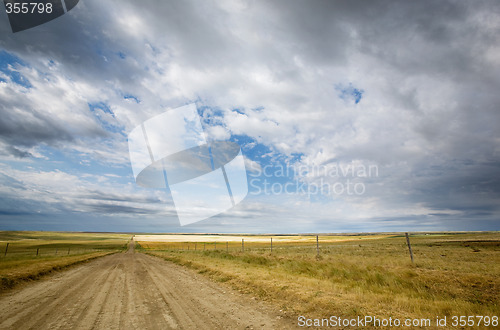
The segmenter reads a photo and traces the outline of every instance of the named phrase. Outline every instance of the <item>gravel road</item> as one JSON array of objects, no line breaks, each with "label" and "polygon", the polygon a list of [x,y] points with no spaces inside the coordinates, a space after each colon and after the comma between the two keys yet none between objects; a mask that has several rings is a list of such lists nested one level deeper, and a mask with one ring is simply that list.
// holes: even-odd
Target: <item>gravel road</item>
[{"label": "gravel road", "polygon": [[222,284],[215,283],[191,270],[142,253],[135,253],[132,245],[126,253],[119,253],[103,257],[5,293],[0,296],[0,329],[249,329],[278,329],[293,328],[293,323],[280,318],[275,310],[264,304],[239,293]]}]

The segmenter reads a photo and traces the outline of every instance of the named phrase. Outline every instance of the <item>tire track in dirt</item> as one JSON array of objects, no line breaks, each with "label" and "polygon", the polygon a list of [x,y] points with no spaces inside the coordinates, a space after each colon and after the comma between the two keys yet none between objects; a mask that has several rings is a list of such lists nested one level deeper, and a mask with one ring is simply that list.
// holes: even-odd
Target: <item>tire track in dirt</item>
[{"label": "tire track in dirt", "polygon": [[28,284],[17,290],[6,292],[0,296],[0,329],[206,329],[270,329],[293,328],[294,322],[282,320],[274,310],[263,303],[257,302],[223,285],[219,285],[192,271],[152,256],[134,252],[133,242],[131,248],[126,252],[106,256],[54,275],[40,281]]}]

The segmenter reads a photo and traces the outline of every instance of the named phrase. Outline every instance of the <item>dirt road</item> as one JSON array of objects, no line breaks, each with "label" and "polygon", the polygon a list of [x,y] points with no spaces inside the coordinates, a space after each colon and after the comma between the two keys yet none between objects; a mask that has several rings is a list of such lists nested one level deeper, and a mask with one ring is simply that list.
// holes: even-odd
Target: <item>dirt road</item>
[{"label": "dirt road", "polygon": [[6,293],[0,296],[0,329],[191,329],[274,329],[289,328],[293,325],[278,318],[280,317],[268,307],[226,287],[217,284],[192,271],[154,257],[134,252],[133,246],[125,253],[120,253],[104,257],[70,269],[40,281],[28,284],[21,289]]}]

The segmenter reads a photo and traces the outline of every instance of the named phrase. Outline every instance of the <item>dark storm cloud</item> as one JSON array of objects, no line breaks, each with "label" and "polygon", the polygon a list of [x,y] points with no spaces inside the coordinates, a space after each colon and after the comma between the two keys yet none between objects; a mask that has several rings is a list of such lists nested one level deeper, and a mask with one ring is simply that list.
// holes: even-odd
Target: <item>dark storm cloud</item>
[{"label": "dark storm cloud", "polygon": [[132,195],[127,195],[115,193],[107,193],[97,190],[93,190],[95,191],[90,191],[86,194],[80,196],[80,198],[87,199],[105,201],[124,202],[128,202],[150,204],[155,204],[164,203],[160,199],[156,197],[152,197]]},{"label": "dark storm cloud", "polygon": [[14,157],[21,158],[26,158],[34,156],[30,153],[26,151],[19,150],[19,149],[11,145],[6,148],[7,152],[7,154],[13,155]]},{"label": "dark storm cloud", "polygon": [[29,215],[33,214],[31,212],[15,210],[11,211],[5,210],[0,210],[0,216],[16,216],[25,215]]},{"label": "dark storm cloud", "polygon": [[[480,210],[486,211],[483,215],[489,214],[492,215],[500,210],[500,162],[495,162],[483,163],[469,162],[464,164],[464,162],[451,162],[443,166],[426,170],[425,173],[420,173],[422,178],[416,182],[415,193],[431,207],[437,210],[442,209],[451,209],[455,210],[476,212]],[[414,172],[419,176],[419,171]]]},{"label": "dark storm cloud", "polygon": [[51,143],[57,141],[71,141],[73,138],[72,134],[48,115],[34,111],[31,109],[21,108],[22,110],[18,112],[14,111],[21,104],[13,104],[5,103],[0,106],[0,138],[4,141],[12,145],[27,146],[32,146],[42,142],[46,142]]},{"label": "dark storm cloud", "polygon": [[111,204],[99,203],[97,204],[85,204],[86,208],[91,212],[96,214],[113,215],[121,214],[134,215],[148,215],[157,214],[160,212],[146,208],[129,206],[123,205]]}]

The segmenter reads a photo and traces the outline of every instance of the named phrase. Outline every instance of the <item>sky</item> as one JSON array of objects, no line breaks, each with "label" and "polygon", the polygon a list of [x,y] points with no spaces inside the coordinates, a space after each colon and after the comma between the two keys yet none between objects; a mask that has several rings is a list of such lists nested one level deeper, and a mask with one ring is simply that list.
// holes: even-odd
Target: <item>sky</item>
[{"label": "sky", "polygon": [[[250,233],[281,233],[500,230],[500,4],[496,1],[173,1],[81,0],[76,7],[56,20],[13,34],[3,7],[0,11],[0,230],[60,230],[91,231]],[[205,220],[180,227],[171,191],[137,186],[129,160],[128,134],[142,123],[159,114],[194,102],[206,136],[213,141],[232,141],[239,145],[245,160],[249,194],[233,208]]]}]

